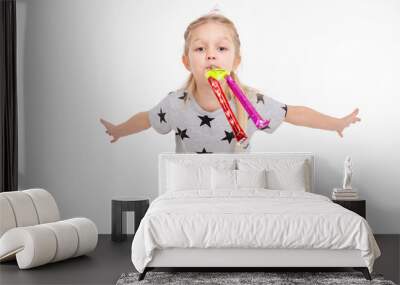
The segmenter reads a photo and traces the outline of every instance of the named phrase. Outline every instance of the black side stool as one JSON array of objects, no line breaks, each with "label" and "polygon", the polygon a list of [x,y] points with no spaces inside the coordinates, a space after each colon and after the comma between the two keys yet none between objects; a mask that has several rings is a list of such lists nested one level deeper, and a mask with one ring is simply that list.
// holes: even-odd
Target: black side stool
[{"label": "black side stool", "polygon": [[135,215],[135,232],[136,232],[142,219],[144,216],[149,206],[149,199],[145,198],[131,197],[116,197],[112,199],[112,241],[122,241],[127,239],[126,231],[126,211],[134,211]]}]

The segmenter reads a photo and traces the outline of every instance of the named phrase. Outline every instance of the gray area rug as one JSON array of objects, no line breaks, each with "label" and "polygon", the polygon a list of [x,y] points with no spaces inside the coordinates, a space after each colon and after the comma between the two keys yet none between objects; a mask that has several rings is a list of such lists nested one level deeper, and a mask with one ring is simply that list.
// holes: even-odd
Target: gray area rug
[{"label": "gray area rug", "polygon": [[157,284],[161,285],[166,284],[178,285],[189,284],[211,284],[216,285],[220,284],[224,285],[241,284],[266,284],[270,285],[315,284],[343,285],[350,284],[364,284],[395,285],[393,281],[385,280],[381,274],[371,274],[372,280],[370,281],[365,279],[361,272],[157,272],[151,271],[146,274],[145,280],[138,281],[139,273],[123,273],[115,285],[151,284]]}]

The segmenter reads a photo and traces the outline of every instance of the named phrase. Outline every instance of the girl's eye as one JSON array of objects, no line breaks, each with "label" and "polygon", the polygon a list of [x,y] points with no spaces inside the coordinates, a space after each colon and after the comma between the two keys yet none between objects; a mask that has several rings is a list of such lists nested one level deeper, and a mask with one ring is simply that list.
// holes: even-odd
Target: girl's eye
[{"label": "girl's eye", "polygon": [[225,47],[219,47],[218,49],[221,51],[225,51],[228,49]]},{"label": "girl's eye", "polygon": [[196,51],[204,51],[204,48],[203,47],[199,47],[194,50]]}]

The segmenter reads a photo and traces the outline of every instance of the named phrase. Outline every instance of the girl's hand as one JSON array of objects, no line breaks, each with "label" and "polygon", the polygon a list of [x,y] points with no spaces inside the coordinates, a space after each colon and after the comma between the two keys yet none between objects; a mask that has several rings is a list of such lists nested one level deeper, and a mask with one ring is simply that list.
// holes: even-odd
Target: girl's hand
[{"label": "girl's hand", "polygon": [[114,138],[109,142],[113,143],[117,141],[121,136],[118,131],[116,126],[113,124],[105,120],[101,119],[100,120],[100,121],[104,126],[106,129],[106,133]]},{"label": "girl's hand", "polygon": [[339,128],[335,131],[337,131],[340,137],[343,137],[343,130],[351,124],[361,121],[362,120],[358,117],[357,116],[359,112],[359,109],[357,108],[350,114],[340,119]]}]

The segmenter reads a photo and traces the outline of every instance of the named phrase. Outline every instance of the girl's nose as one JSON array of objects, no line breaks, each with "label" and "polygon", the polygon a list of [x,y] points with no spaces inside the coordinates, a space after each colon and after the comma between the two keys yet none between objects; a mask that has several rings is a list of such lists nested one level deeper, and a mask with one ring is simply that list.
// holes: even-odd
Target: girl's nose
[{"label": "girl's nose", "polygon": [[212,55],[208,55],[207,58],[209,60],[210,60],[214,59],[215,61],[216,57]]}]

